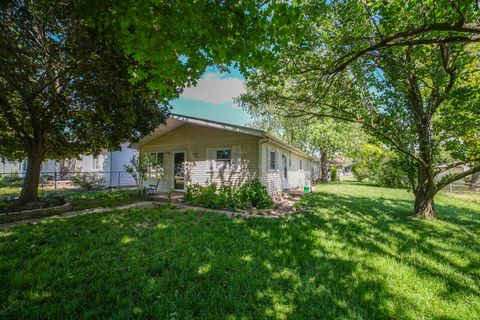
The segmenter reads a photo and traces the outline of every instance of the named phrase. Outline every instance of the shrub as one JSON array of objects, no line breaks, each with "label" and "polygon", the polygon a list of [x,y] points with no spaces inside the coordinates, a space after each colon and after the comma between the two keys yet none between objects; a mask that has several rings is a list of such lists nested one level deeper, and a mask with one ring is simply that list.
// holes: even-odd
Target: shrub
[{"label": "shrub", "polygon": [[260,209],[271,207],[273,202],[264,185],[257,179],[255,179],[235,189],[229,187],[223,186],[219,188],[215,185],[204,187],[197,184],[195,185],[188,186],[183,200],[187,203],[213,209],[220,209],[239,210],[250,209],[253,207]]},{"label": "shrub", "polygon": [[240,202],[253,207],[260,209],[271,207],[273,203],[271,198],[265,186],[257,179],[255,179],[243,185],[237,190],[239,197]]},{"label": "shrub", "polygon": [[77,176],[72,177],[71,180],[74,184],[80,186],[82,189],[87,190],[97,190],[103,188],[104,184],[104,178],[100,175],[97,173],[82,173]]},{"label": "shrub", "polygon": [[337,180],[337,174],[338,170],[337,166],[333,166],[331,172],[331,180],[332,182]]},{"label": "shrub", "polygon": [[367,179],[382,186],[404,188],[412,187],[411,184],[412,179],[415,175],[415,167],[408,158],[397,154],[380,146],[366,144],[358,153],[357,159],[355,159],[352,170],[357,180],[361,181]]}]

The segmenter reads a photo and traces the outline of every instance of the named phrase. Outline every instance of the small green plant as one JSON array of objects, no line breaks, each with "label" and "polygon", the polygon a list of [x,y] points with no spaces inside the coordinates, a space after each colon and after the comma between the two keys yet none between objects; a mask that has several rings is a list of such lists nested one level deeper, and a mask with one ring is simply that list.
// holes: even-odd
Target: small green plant
[{"label": "small green plant", "polygon": [[105,183],[103,176],[97,173],[82,173],[80,174],[72,177],[71,180],[74,184],[80,186],[82,189],[87,190],[98,190],[104,187]]},{"label": "small green plant", "polygon": [[144,183],[147,179],[150,168],[157,164],[155,160],[151,155],[146,154],[145,156],[141,157],[134,156],[131,160],[129,165],[125,165],[123,166],[126,172],[130,174],[133,178],[136,184],[139,195],[145,195],[146,189]]}]

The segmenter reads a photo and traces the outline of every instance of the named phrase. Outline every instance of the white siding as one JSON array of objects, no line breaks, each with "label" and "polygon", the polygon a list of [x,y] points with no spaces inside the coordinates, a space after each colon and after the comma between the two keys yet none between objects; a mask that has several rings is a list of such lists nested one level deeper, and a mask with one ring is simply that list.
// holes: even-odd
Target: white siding
[{"label": "white siding", "polygon": [[22,171],[22,162],[18,161],[12,161],[4,160],[0,160],[0,172],[1,174],[14,173],[21,173]]},{"label": "white siding", "polygon": [[102,171],[105,171],[104,177],[107,186],[115,187],[120,186],[135,186],[135,181],[132,176],[125,171],[124,165],[130,165],[132,159],[138,152],[134,149],[128,148],[129,143],[123,143],[119,151],[110,152],[106,151],[103,154],[103,162]]},{"label": "white siding", "polygon": [[[311,172],[310,174],[311,160],[299,155],[284,147],[279,146],[272,143],[262,143],[261,146],[261,180],[266,186],[270,194],[275,194],[283,191],[284,187],[283,180],[284,171],[283,163],[280,156],[284,153],[287,157],[287,171],[288,189],[295,189],[302,188],[306,185],[311,186]],[[270,169],[270,151],[276,151],[276,169]],[[303,160],[303,168],[300,170],[300,160]]]},{"label": "white siding", "polygon": [[[186,124],[148,143],[141,148],[142,153],[155,152],[164,152],[164,176],[160,180],[158,191],[170,191],[173,187],[173,153],[183,151],[185,155],[186,164],[185,173],[185,185],[193,184],[208,185],[214,183],[218,185],[225,185],[233,187],[238,187],[246,181],[250,180],[257,176],[258,160],[258,138],[244,134],[191,124]],[[218,168],[216,161],[216,150],[226,148],[231,149],[232,163],[230,169]],[[156,184],[156,179],[149,179],[145,185]]]}]

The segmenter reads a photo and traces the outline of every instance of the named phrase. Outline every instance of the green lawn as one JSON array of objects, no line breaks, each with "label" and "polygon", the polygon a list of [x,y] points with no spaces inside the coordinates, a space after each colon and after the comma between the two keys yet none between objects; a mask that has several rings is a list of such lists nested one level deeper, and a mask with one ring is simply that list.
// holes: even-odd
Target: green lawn
[{"label": "green lawn", "polygon": [[147,201],[146,197],[140,197],[136,190],[117,190],[113,191],[102,191],[80,192],[70,192],[65,195],[66,199],[73,202],[73,210],[80,210],[89,208],[104,207],[113,207],[132,203],[142,201]]},{"label": "green lawn", "polygon": [[411,196],[405,191],[366,186],[349,182],[319,186],[318,191],[303,199],[309,212],[282,219],[234,219],[218,214],[173,211],[165,208],[137,209],[57,220],[0,231],[0,319],[54,318],[59,319],[81,318],[234,319],[361,319],[384,318],[407,319],[480,319],[480,204],[447,197],[438,197],[437,204],[439,220],[427,221],[410,218]]},{"label": "green lawn", "polygon": [[[144,197],[139,197],[136,190],[127,189],[125,190],[112,190],[90,191],[86,192],[82,191],[62,190],[57,193],[64,197],[67,201],[71,201],[73,204],[73,210],[80,210],[99,207],[113,207],[148,200]],[[18,196],[21,190],[20,188],[0,188],[0,200],[1,202],[1,197]],[[52,194],[53,190],[52,191],[40,192],[40,196],[44,196],[48,193]]]}]

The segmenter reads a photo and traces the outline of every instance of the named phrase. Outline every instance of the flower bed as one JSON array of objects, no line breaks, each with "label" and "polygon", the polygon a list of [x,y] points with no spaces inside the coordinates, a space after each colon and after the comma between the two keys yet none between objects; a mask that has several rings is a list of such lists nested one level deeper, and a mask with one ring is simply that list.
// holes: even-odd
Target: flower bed
[{"label": "flower bed", "polygon": [[63,203],[59,205],[57,204],[54,206],[45,207],[33,209],[28,210],[28,209],[20,211],[15,211],[3,213],[0,213],[0,223],[4,223],[17,221],[21,220],[38,218],[43,217],[55,215],[61,213],[68,211],[72,209],[72,203],[68,202],[66,204],[63,200]]},{"label": "flower bed", "polygon": [[238,188],[232,188],[223,186],[218,189],[216,185],[212,185],[205,187],[198,185],[193,185],[188,187],[184,197],[184,202],[191,205],[214,209],[243,210],[248,210],[253,208],[260,209],[264,209],[272,207],[274,204],[264,185],[257,179],[256,179],[244,184]]}]

